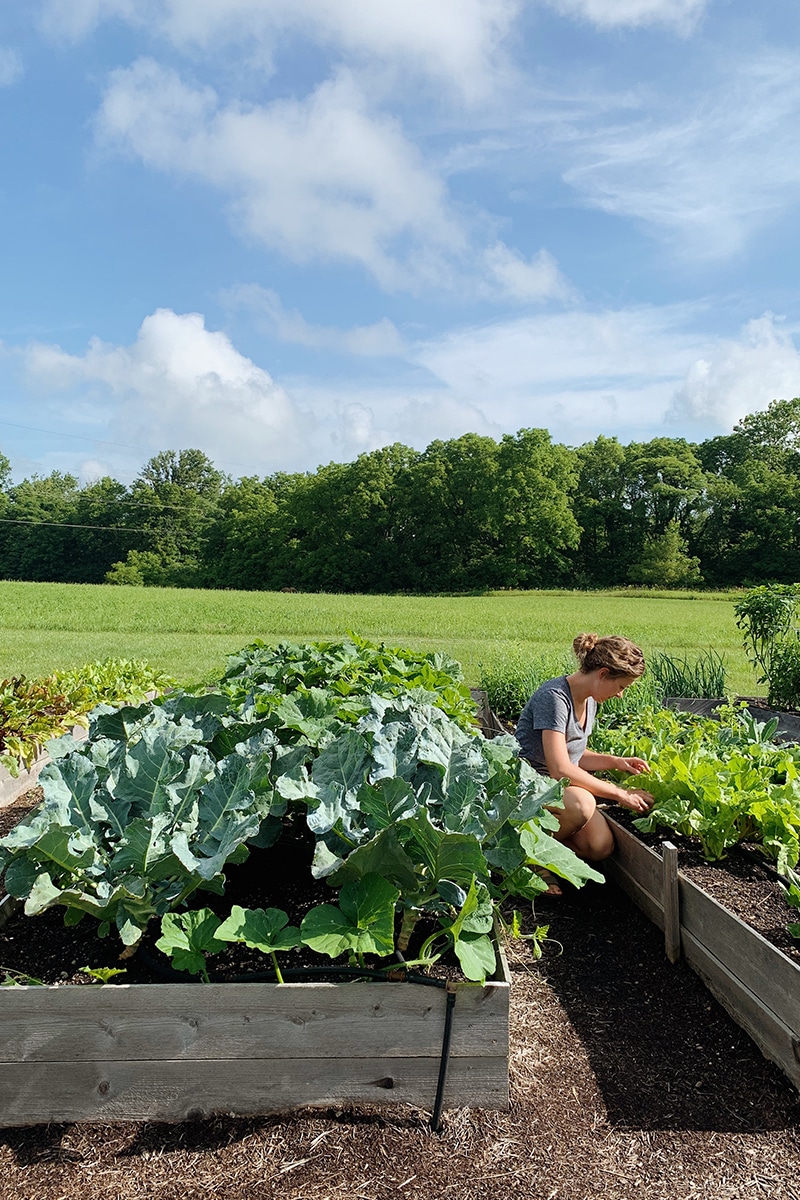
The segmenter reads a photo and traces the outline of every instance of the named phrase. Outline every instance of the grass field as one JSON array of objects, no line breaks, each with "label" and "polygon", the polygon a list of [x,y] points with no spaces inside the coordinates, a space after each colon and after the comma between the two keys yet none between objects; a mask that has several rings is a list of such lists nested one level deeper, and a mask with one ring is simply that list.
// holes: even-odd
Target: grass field
[{"label": "grass field", "polygon": [[658,649],[689,656],[711,647],[725,656],[733,691],[756,695],[760,689],[744,656],[732,609],[736,596],[730,593],[542,592],[505,592],[469,597],[364,596],[137,588],[0,581],[0,679],[16,674],[41,675],[106,657],[143,658],[185,683],[210,679],[221,672],[226,655],[258,637],[266,641],[331,639],[352,630],[371,639],[449,653],[462,663],[468,683],[476,684],[482,666],[514,652],[567,654],[576,632],[623,633],[641,644],[646,653]]}]

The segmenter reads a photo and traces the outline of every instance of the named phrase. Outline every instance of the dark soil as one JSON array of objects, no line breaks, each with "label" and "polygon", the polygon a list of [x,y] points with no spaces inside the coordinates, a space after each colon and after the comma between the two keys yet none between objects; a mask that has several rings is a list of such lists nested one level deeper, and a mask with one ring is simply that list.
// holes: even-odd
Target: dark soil
[{"label": "dark soil", "polygon": [[800,941],[791,937],[788,930],[788,923],[800,921],[800,912],[786,902],[775,870],[754,847],[732,847],[722,861],[708,862],[704,859],[697,842],[664,829],[649,833],[640,832],[633,826],[634,815],[628,810],[616,807],[609,811],[616,821],[631,831],[646,844],[659,851],[664,841],[669,840],[679,851],[679,870],[742,920],[751,925],[765,938],[795,961],[800,962]]},{"label": "dark soil", "polygon": [[595,1200],[745,1200],[800,1200],[800,1098],[776,1067],[766,1061],[683,963],[672,967],[663,956],[663,937],[613,885],[592,885],[538,901],[536,917],[551,927],[543,959],[535,961],[528,941],[508,944],[512,981],[511,1111],[446,1110],[441,1134],[430,1133],[427,1113],[411,1109],[308,1110],[254,1119],[217,1118],[182,1124],[59,1125],[0,1131],[0,1197],[4,1200],[200,1200],[210,1196],[224,1200],[388,1200],[399,1196],[418,1200]]},{"label": "dark soil", "polygon": [[[174,970],[168,957],[155,945],[160,936],[159,922],[153,920],[136,953],[130,957],[120,956],[121,944],[115,933],[99,939],[97,922],[87,916],[76,926],[64,927],[64,910],[58,905],[32,918],[26,917],[20,906],[0,930],[0,976],[23,982],[28,978],[43,984],[91,985],[97,981],[84,968],[114,968],[125,972],[114,980],[125,983],[198,982],[198,978]],[[279,908],[288,915],[288,925],[299,926],[310,907],[335,901],[335,894],[324,880],[314,880],[310,871],[315,840],[303,824],[288,824],[280,841],[268,850],[252,850],[246,863],[226,868],[224,896],[200,890],[192,895],[192,907],[209,908],[224,919],[235,904],[248,908]],[[242,944],[234,944],[208,958],[209,979],[214,983],[274,976],[271,958]],[[315,980],[336,979],[335,974],[326,975],[320,963],[340,970],[350,968],[347,955],[330,961],[306,947],[279,953],[279,965],[286,978],[298,978],[290,972],[313,971]],[[0,835],[24,817],[42,797],[40,788],[0,812]],[[426,972],[436,978],[463,978],[454,956],[444,957]],[[415,929],[406,957],[412,962],[425,938],[438,927],[422,920]],[[378,970],[387,966],[386,960],[365,956],[364,968]]]}]

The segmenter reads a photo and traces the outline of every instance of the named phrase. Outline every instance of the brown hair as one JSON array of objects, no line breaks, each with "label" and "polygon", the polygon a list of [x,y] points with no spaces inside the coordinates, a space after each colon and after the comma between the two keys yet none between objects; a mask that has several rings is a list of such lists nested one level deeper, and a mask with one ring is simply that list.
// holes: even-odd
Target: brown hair
[{"label": "brown hair", "polygon": [[581,633],[574,639],[573,648],[581,672],[588,673],[605,667],[612,678],[628,676],[637,678],[644,674],[645,668],[644,656],[640,648],[627,638],[620,636],[599,637],[594,633]]}]

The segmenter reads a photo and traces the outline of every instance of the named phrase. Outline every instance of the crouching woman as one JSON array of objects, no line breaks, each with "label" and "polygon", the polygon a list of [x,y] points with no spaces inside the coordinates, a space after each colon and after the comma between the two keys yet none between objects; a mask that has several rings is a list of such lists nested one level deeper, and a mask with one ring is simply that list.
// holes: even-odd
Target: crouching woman
[{"label": "crouching woman", "polygon": [[545,682],[530,698],[520,716],[515,733],[523,756],[543,775],[568,781],[563,797],[564,807],[552,809],[561,827],[556,837],[586,861],[598,861],[610,856],[614,849],[613,833],[603,814],[597,808],[597,801],[616,803],[643,814],[653,806],[654,799],[646,790],[626,790],[609,781],[596,778],[594,772],[616,770],[639,775],[650,770],[646,761],[635,757],[626,758],[592,752],[586,748],[599,704],[619,695],[645,673],[643,651],[627,638],[618,636],[600,637],[592,633],[581,633],[572,642],[579,670]]}]

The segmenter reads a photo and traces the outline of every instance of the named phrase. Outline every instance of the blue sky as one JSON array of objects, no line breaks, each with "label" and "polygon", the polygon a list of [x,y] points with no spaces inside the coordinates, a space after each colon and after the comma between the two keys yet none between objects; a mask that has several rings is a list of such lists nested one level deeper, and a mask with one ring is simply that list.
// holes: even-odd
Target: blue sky
[{"label": "blue sky", "polygon": [[14,477],[68,470],[85,482],[107,473],[127,483],[158,450],[198,446],[233,477],[310,469],[397,441],[418,447],[471,431],[495,437],[533,425],[574,446],[603,434],[628,442],[664,435],[698,440],[728,431],[745,413],[800,393],[800,5],[790,0],[596,0],[6,0],[0,10],[0,263],[0,449],[13,461]]}]

